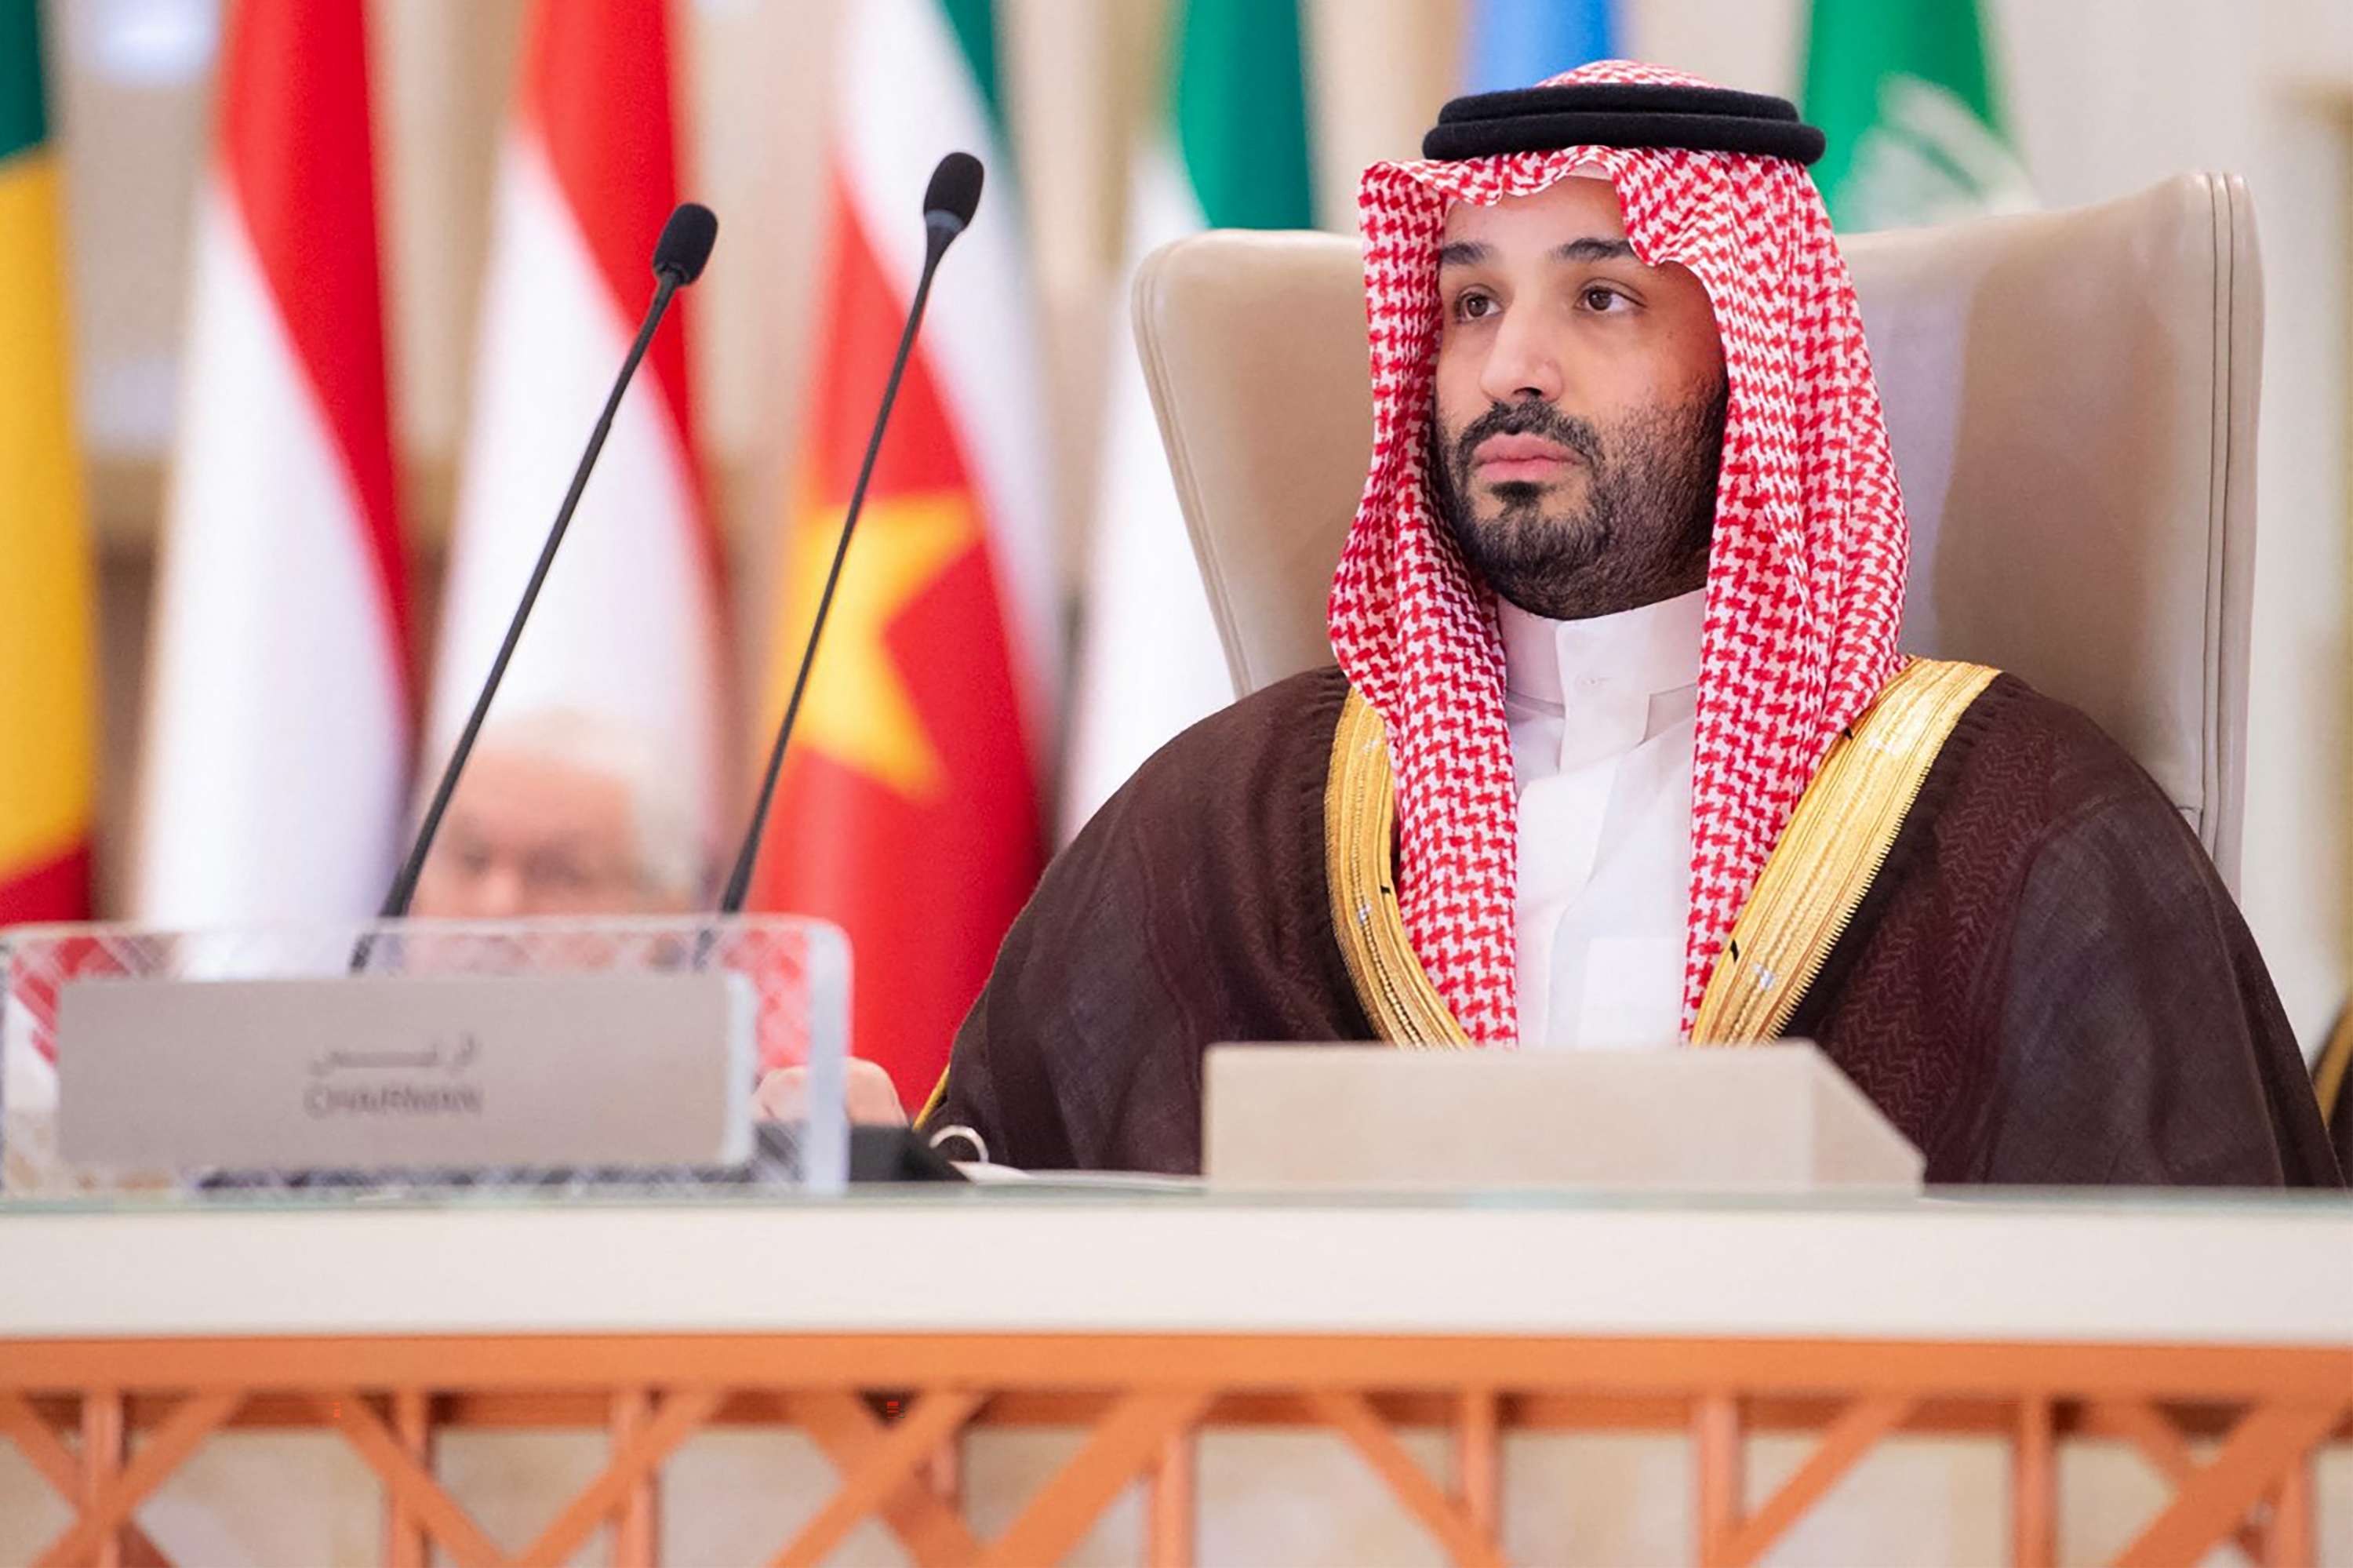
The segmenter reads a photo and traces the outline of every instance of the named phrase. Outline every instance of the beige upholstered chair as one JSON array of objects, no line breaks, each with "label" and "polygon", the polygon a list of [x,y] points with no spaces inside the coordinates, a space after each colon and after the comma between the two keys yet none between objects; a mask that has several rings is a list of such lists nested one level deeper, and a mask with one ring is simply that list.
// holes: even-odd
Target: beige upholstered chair
[{"label": "beige upholstered chair", "polygon": [[[1915,538],[1904,644],[1909,652],[1999,664],[2087,712],[2140,760],[2176,802],[2235,889],[2242,818],[2262,287],[2250,198],[2235,176],[2192,174],[2101,207],[1846,240]],[[1149,258],[1135,285],[1134,324],[1180,496],[1240,693],[1330,661],[1323,615],[1330,577],[1369,461],[1371,415],[1358,248],[1353,239],[1323,235],[1215,232],[1181,240]]]}]

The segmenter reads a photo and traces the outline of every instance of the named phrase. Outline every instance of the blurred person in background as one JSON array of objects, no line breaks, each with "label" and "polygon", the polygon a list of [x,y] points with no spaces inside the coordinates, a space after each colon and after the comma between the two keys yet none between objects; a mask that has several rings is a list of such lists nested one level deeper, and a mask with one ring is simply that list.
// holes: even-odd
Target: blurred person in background
[{"label": "blurred person in background", "polygon": [[680,769],[665,766],[649,739],[609,719],[572,709],[533,711],[487,726],[461,778],[417,885],[410,913],[417,917],[488,920],[552,916],[684,914],[696,907],[709,880],[709,853],[696,832],[694,810]]},{"label": "blurred person in background", "polygon": [[[681,769],[669,766],[648,737],[612,719],[567,708],[530,712],[486,726],[455,792],[417,888],[410,913],[417,918],[497,920],[545,916],[680,915],[708,906],[712,857],[696,832],[694,807]],[[888,1074],[870,1062],[851,1061],[846,1088],[851,1114],[863,1123],[903,1121]],[[773,1074],[760,1094],[762,1115],[791,1121],[804,1115],[806,1084],[792,1072]]]}]

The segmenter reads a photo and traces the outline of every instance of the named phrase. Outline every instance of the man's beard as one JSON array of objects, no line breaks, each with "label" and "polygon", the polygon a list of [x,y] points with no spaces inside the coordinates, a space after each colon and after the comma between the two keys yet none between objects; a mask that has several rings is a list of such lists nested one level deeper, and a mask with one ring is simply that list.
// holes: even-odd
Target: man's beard
[{"label": "man's beard", "polygon": [[[1653,405],[1636,410],[1606,429],[1537,399],[1493,407],[1453,437],[1433,425],[1433,491],[1440,517],[1466,559],[1501,597],[1532,613],[1557,620],[1585,619],[1659,601],[1703,586],[1715,515],[1727,399],[1726,385],[1720,379],[1711,391],[1681,405]],[[1493,435],[1530,434],[1556,442],[1576,455],[1585,472],[1583,503],[1545,510],[1546,487],[1521,482],[1491,486],[1501,509],[1493,518],[1475,518],[1469,502],[1474,449]]]}]

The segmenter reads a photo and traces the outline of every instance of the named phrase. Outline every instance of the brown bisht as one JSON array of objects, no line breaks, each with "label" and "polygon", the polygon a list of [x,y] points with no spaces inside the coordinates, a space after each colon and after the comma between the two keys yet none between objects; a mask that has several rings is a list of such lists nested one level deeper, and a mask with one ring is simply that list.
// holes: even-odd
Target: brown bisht
[{"label": "brown bisht", "polygon": [[[1908,810],[1894,811],[1850,916],[1769,1007],[1749,1013],[1773,1033],[1814,1039],[1926,1155],[1930,1182],[2335,1185],[2340,1181],[2305,1067],[2251,935],[2196,840],[2150,779],[2087,719],[2016,680],[1978,672],[1924,746]],[[1415,980],[1367,960],[1362,936],[1335,927],[1335,907],[1369,927],[1394,916],[1392,891],[1346,882],[1350,851],[1366,819],[1386,834],[1386,799],[1350,758],[1377,749],[1377,725],[1335,670],[1319,670],[1271,686],[1189,730],[1146,764],[1049,870],[957,1037],[949,1071],[924,1125],[973,1127],[998,1161],[1027,1167],[1195,1171],[1200,1160],[1201,1053],[1212,1043],[1460,1037]],[[1734,937],[1757,949],[1778,938],[1745,916]]]}]

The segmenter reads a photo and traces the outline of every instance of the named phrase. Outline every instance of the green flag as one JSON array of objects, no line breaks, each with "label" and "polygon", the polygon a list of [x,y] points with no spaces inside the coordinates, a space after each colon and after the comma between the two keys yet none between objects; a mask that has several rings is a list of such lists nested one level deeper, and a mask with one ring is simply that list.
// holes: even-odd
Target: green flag
[{"label": "green flag", "polygon": [[1313,225],[1309,145],[1300,18],[1295,5],[1258,0],[1193,0],[1179,8],[1169,111],[1185,175],[1207,227],[1303,229]]},{"label": "green flag", "polygon": [[1849,231],[1937,224],[1990,212],[2023,210],[2034,205],[2026,175],[2004,132],[1977,0],[1813,0],[1805,84],[1807,115],[1828,135],[1828,150],[1813,172],[1837,228]]}]

